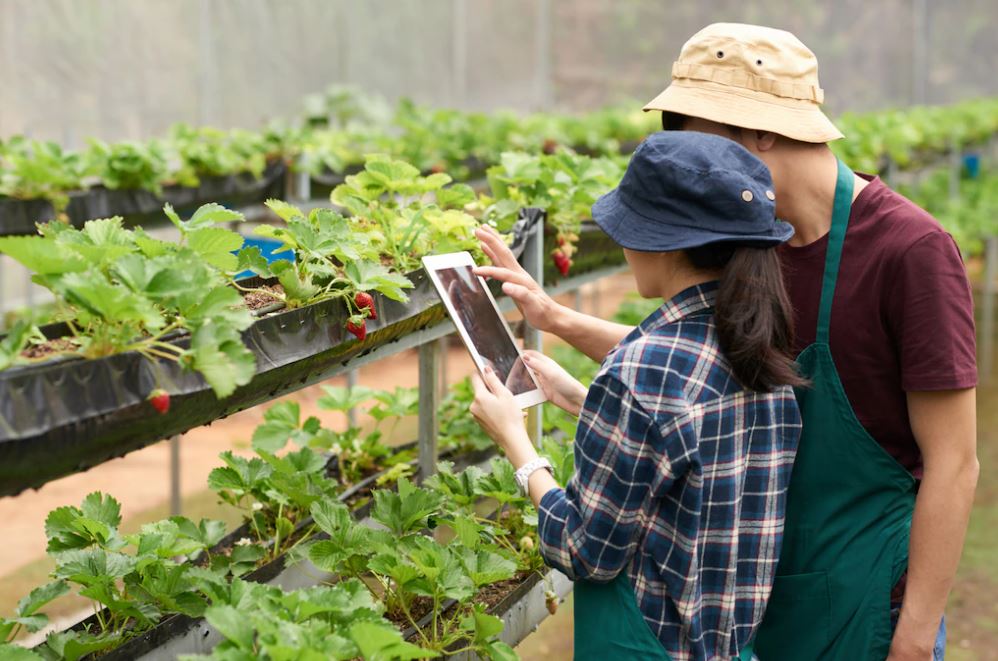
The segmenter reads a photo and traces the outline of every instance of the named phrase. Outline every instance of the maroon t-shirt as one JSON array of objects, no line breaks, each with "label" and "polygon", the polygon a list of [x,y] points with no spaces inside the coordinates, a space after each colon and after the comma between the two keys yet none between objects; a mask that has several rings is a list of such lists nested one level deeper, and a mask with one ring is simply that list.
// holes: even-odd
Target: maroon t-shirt
[{"label": "maroon t-shirt", "polygon": [[[910,427],[905,392],[970,388],[977,384],[976,345],[972,296],[962,259],[953,239],[929,214],[882,183],[878,178],[863,176],[871,182],[853,201],[833,304],[830,331],[830,350],[847,396],[862,426],[902,465],[920,479],[923,460]],[[802,247],[782,246],[780,250],[788,291],[794,307],[798,353],[814,341],[828,236]]]}]

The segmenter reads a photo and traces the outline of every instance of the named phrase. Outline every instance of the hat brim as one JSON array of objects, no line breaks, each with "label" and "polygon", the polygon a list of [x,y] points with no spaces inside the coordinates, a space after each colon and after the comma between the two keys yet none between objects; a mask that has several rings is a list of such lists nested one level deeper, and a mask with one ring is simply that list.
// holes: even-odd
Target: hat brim
[{"label": "hat brim", "polygon": [[747,234],[722,233],[650,219],[631,208],[621,197],[617,188],[597,199],[592,208],[593,219],[612,240],[624,248],[644,252],[668,252],[687,249],[714,243],[728,243],[732,242],[761,247],[771,247],[785,242],[792,237],[794,230],[792,226],[782,221],[775,221],[773,228],[767,232]]},{"label": "hat brim", "polygon": [[733,87],[711,82],[674,80],[668,88],[643,107],[645,111],[654,110],[672,112],[739,127],[776,133],[798,141],[813,143],[824,143],[843,138],[842,134],[816,104],[808,101],[782,98],[763,92]]}]

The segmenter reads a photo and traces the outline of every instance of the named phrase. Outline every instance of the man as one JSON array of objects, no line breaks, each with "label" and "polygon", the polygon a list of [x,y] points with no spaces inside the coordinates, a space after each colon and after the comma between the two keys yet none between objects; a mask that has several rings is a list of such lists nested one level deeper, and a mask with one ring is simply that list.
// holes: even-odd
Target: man
[{"label": "man", "polygon": [[[742,144],[771,168],[778,216],[794,226],[796,236],[780,252],[795,314],[798,360],[811,386],[798,392],[804,427],[789,492],[786,526],[777,578],[755,650],[764,661],[827,659],[908,661],[941,658],[945,639],[943,612],[960,556],[977,479],[975,399],[976,359],[972,298],[960,255],[950,236],[929,215],[869,175],[857,176],[839,163],[826,144],[843,136],[819,109],[823,99],[814,54],[789,32],[754,26],[716,23],[691,37],[672,69],[672,84],[644,108],[663,112],[663,127],[721,134]],[[530,323],[558,335],[599,361],[630,329],[582,315],[554,303],[483,231],[479,234],[498,266],[478,269],[479,274],[505,280],[504,291],[516,301]]]}]

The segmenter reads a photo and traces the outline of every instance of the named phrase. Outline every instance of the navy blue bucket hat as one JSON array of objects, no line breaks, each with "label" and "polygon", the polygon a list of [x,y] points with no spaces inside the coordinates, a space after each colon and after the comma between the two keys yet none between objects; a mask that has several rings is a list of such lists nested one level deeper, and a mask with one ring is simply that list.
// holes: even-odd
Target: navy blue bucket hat
[{"label": "navy blue bucket hat", "polygon": [[721,136],[691,131],[661,131],[648,136],[636,150],[618,187],[599,198],[592,208],[593,218],[612,239],[623,247],[638,251],[663,252],[687,249],[713,243],[732,242],[761,247],[772,246],[785,242],[793,235],[793,227],[775,218],[775,196],[770,172],[764,163],[739,144]]}]

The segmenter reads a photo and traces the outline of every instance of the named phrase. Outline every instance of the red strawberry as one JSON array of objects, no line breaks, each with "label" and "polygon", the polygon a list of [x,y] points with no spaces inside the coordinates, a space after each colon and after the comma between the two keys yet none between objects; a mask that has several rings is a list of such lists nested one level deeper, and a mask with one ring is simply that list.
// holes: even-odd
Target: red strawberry
[{"label": "red strawberry", "polygon": [[552,253],[554,264],[563,277],[568,275],[569,269],[572,263],[570,259],[561,250],[557,250]]},{"label": "red strawberry", "polygon": [[546,138],[543,143],[542,148],[543,153],[549,155],[554,154],[558,146],[557,141],[551,138]]},{"label": "red strawberry", "polygon": [[355,304],[359,310],[364,310],[365,308],[369,310],[368,318],[377,319],[377,315],[373,298],[368,292],[358,292],[355,296],[354,300]]},{"label": "red strawberry", "polygon": [[152,391],[148,396],[148,400],[158,413],[165,414],[169,411],[170,405],[170,394],[165,390],[157,388]]},{"label": "red strawberry", "polygon": [[359,322],[355,322],[351,316],[351,320],[348,321],[345,328],[361,342],[365,339],[367,330],[366,327],[366,323],[362,317]]},{"label": "red strawberry", "polygon": [[437,162],[431,166],[430,171],[433,174],[442,173],[446,172],[446,165],[442,162]]}]

